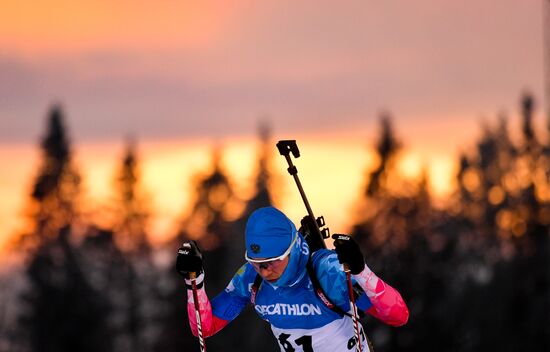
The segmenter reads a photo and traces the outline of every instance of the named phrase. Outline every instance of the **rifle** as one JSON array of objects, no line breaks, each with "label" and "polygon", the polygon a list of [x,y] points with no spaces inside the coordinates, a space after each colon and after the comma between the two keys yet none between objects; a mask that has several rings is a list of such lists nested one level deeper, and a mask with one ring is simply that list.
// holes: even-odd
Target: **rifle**
[{"label": "rifle", "polygon": [[301,226],[299,230],[304,237],[312,253],[319,249],[326,248],[325,239],[330,237],[330,232],[328,227],[327,227],[323,216],[316,218],[314,215],[299,178],[297,169],[293,163],[290,154],[291,154],[296,158],[300,158],[300,152],[297,145],[296,140],[281,140],[276,145],[280,154],[284,156],[289,166],[287,170],[294,179],[307,210],[308,215],[304,216],[300,222]]},{"label": "rifle", "polygon": [[[307,210],[308,214],[301,221],[301,226],[299,230],[304,237],[312,253],[319,249],[326,248],[325,239],[330,237],[330,232],[322,215],[318,218],[315,217],[308,201],[301,183],[298,177],[298,169],[294,166],[290,156],[291,152],[295,158],[299,158],[300,154],[296,140],[281,140],[276,145],[280,154],[284,156],[289,166],[287,170],[294,179],[298,188]],[[355,300],[349,267],[345,262],[344,265],[344,270],[346,274],[350,303],[352,310],[352,318],[354,325],[354,330],[356,345],[356,351],[362,352],[362,348],[358,318],[358,314]]]}]

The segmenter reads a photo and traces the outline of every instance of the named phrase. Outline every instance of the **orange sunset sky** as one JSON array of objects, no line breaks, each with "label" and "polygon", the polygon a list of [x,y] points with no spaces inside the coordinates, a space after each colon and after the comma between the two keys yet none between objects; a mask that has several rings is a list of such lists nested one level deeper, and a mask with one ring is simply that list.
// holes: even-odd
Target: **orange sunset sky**
[{"label": "orange sunset sky", "polygon": [[[372,149],[378,130],[377,115],[382,111],[391,111],[397,136],[405,146],[401,167],[404,177],[417,177],[422,167],[427,168],[435,195],[443,201],[451,192],[457,154],[470,149],[481,134],[481,121],[493,123],[500,112],[509,116],[511,131],[519,130],[519,97],[525,90],[532,92],[539,103],[535,123],[543,129],[544,91],[543,14],[548,12],[547,0],[482,0],[465,2],[445,0],[385,1],[220,1],[156,0],[83,1],[53,0],[20,1],[0,0],[0,247],[23,227],[24,210],[39,161],[38,142],[44,131],[46,113],[53,102],[62,102],[76,163],[83,175],[86,201],[91,210],[109,200],[113,178],[124,149],[124,138],[130,134],[137,139],[144,189],[149,193],[154,214],[152,232],[159,240],[168,237],[175,220],[188,206],[191,177],[208,169],[213,144],[225,147],[223,162],[241,196],[248,196],[257,152],[257,129],[259,121],[270,120],[274,139],[298,139],[303,156],[295,162],[315,212],[324,215],[333,231],[345,231],[365,180],[365,173],[372,164]],[[285,164],[273,146],[272,170],[276,171],[281,194],[275,194],[278,204],[297,223],[305,211]]]}]

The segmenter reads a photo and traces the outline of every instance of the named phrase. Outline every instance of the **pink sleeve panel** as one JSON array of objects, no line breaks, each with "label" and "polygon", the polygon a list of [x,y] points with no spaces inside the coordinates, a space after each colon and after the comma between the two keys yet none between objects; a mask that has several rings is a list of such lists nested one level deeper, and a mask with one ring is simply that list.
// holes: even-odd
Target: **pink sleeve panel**
[{"label": "pink sleeve panel", "polygon": [[[213,315],[211,305],[203,285],[200,289],[197,290],[198,301],[202,331],[203,333],[203,337],[208,337],[214,335],[229,323],[229,321],[221,319]],[[187,298],[187,311],[191,330],[194,336],[198,336],[197,317],[195,305],[193,297],[193,291],[189,288],[187,291],[188,300]],[[199,277],[197,280],[204,279]]]},{"label": "pink sleeve panel", "polygon": [[363,289],[371,301],[372,305],[366,312],[375,317],[392,326],[401,326],[407,323],[409,316],[409,310],[399,292],[379,278],[365,264],[365,269],[359,274],[353,276]]}]

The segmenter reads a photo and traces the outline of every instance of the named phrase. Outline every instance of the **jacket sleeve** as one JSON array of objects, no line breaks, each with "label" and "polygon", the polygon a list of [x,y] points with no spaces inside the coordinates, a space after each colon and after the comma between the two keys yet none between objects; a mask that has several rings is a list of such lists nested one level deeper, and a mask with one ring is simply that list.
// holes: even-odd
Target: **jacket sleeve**
[{"label": "jacket sleeve", "polygon": [[353,276],[356,281],[365,292],[372,304],[372,306],[365,311],[389,325],[396,326],[402,326],[408,321],[409,315],[409,310],[399,292],[374,274],[366,264],[364,270],[360,273]]},{"label": "jacket sleeve", "polygon": [[[232,320],[239,315],[242,310],[249,302],[249,295],[246,290],[247,286],[245,282],[245,265],[235,275],[226,288],[210,302],[206,293],[204,285],[204,273],[197,277],[196,282],[198,288],[197,293],[199,311],[203,336],[208,337],[214,335],[228,324]],[[198,336],[197,318],[197,314],[190,280],[186,280],[187,290],[187,311],[191,330],[194,336]]]}]

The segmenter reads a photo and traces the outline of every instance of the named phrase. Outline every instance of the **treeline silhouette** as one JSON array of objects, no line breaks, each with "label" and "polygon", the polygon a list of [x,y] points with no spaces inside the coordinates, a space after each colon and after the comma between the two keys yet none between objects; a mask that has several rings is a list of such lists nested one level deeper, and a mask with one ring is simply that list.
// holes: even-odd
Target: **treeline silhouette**
[{"label": "treeline silhouette", "polygon": [[[472,151],[460,157],[456,179],[458,187],[445,209],[436,208],[431,200],[426,174],[417,184],[403,179],[396,167],[399,151],[404,148],[393,129],[391,116],[385,112],[380,118],[380,132],[375,148],[379,161],[375,169],[367,172],[361,200],[356,209],[352,234],[359,242],[371,268],[401,292],[411,311],[409,323],[402,328],[392,328],[366,316],[363,321],[377,351],[483,351],[548,351],[550,344],[550,231],[550,120],[545,141],[537,134],[533,121],[535,107],[533,97],[527,93],[521,99],[521,139],[513,143],[506,118],[501,116],[495,126],[487,125]],[[154,250],[147,240],[147,225],[151,215],[139,178],[139,162],[134,141],[129,141],[115,181],[117,198],[109,208],[110,225],[100,225],[82,210],[80,174],[73,162],[71,145],[61,107],[55,105],[48,114],[46,132],[41,142],[42,160],[32,187],[27,211],[32,228],[18,239],[14,249],[27,253],[22,271],[8,274],[3,283],[18,283],[0,291],[0,351],[16,352],[52,351],[153,352],[199,351],[198,340],[191,335],[187,320],[186,296],[182,280],[174,271],[175,253],[183,239],[196,239],[204,251],[208,293],[211,298],[222,289],[243,261],[243,236],[246,219],[253,210],[273,203],[268,165],[274,149],[267,127],[261,128],[254,195],[243,203],[235,194],[230,180],[220,161],[221,149],[214,152],[212,170],[196,179],[191,211],[182,217],[172,241],[163,248]],[[279,351],[267,325],[248,307],[240,316],[217,335],[207,340],[208,351]],[[229,214],[241,209],[237,219]]]}]

